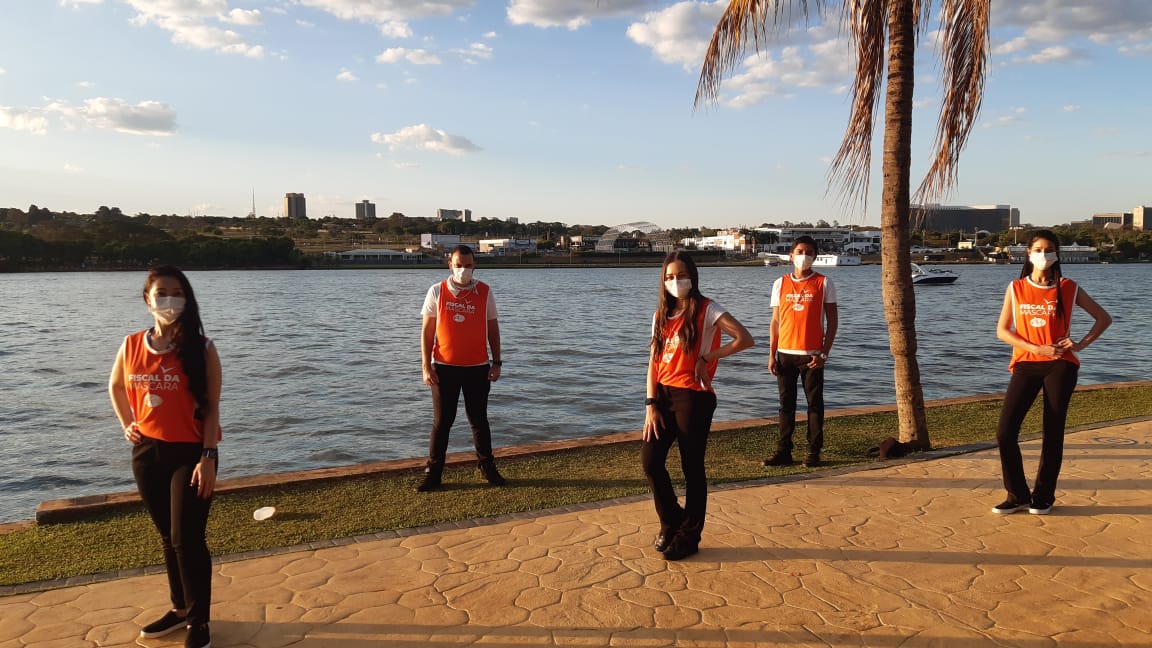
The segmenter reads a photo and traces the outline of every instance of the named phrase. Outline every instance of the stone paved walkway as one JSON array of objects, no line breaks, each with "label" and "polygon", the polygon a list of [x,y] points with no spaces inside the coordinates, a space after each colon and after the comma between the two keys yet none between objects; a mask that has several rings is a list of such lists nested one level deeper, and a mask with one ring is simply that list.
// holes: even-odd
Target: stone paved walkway
[{"label": "stone paved walkway", "polygon": [[[989,508],[1002,500],[997,453],[993,450],[792,482],[713,491],[701,553],[680,563],[667,563],[649,546],[657,527],[649,501],[635,501],[586,511],[522,516],[505,522],[220,564],[215,578],[213,646],[322,648],[480,646],[788,646],[1094,648],[1100,646],[1152,646],[1152,420],[1069,435],[1057,506],[1050,516],[993,516]],[[166,580],[158,574],[0,598],[0,647],[180,646],[183,632],[160,640],[137,640],[138,627],[166,609]],[[1033,472],[1040,442],[1025,443],[1026,467]]]}]

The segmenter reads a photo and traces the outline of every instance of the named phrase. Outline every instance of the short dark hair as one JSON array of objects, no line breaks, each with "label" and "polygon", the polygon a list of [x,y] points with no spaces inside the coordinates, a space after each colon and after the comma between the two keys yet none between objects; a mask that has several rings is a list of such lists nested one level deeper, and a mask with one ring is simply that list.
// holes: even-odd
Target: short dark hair
[{"label": "short dark hair", "polygon": [[475,256],[473,251],[471,247],[465,244],[458,244],[449,252],[448,256],[450,259],[453,254],[459,254],[462,256]]},{"label": "short dark hair", "polygon": [[794,252],[797,247],[802,244],[812,245],[813,250],[818,251],[819,249],[815,240],[813,237],[806,235],[802,235],[795,238],[790,249],[790,252]]}]

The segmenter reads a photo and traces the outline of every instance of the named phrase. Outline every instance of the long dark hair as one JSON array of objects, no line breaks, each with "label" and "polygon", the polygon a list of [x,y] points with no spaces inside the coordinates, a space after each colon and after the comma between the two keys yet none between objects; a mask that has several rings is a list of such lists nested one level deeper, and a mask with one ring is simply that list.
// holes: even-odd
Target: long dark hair
[{"label": "long dark hair", "polygon": [[190,282],[182,271],[172,265],[163,265],[150,268],[143,289],[144,302],[149,303],[149,292],[154,282],[161,277],[173,277],[180,283],[185,301],[184,309],[174,325],[173,336],[173,343],[180,358],[183,370],[189,381],[188,387],[200,407],[207,405],[207,378],[205,340],[198,304]]},{"label": "long dark hair", "polygon": [[[675,251],[668,254],[663,261],[660,277],[658,309],[651,343],[654,347],[657,354],[662,354],[664,350],[664,340],[662,332],[670,317],[683,306],[681,316],[683,320],[679,333],[681,347],[687,350],[694,348],[700,333],[697,329],[697,318],[699,310],[705,300],[699,289],[699,272],[693,259],[687,253]],[[685,264],[692,286],[689,296],[681,300],[676,298],[665,289],[664,282],[668,266],[677,260]]]},{"label": "long dark hair", "polygon": [[1053,284],[1056,288],[1056,315],[1062,317],[1064,312],[1061,295],[1060,285],[1062,278],[1062,270],[1060,262],[1060,242],[1058,236],[1050,230],[1042,229],[1033,233],[1029,240],[1020,276],[1022,278],[1031,276],[1034,268],[1030,258],[1030,251],[1035,241],[1041,239],[1050,242],[1054,248],[1057,255],[1057,260],[1049,269]]}]

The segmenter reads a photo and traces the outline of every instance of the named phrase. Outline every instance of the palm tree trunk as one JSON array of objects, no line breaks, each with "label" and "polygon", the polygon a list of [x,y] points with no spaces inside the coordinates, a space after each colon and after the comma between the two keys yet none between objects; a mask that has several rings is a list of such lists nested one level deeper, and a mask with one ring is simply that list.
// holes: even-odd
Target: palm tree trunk
[{"label": "palm tree trunk", "polygon": [[888,74],[886,88],[882,207],[882,276],[884,308],[889,331],[891,351],[894,357],[895,383],[900,441],[916,449],[930,449],[923,394],[917,359],[916,306],[910,267],[909,233],[910,229],[910,170],[914,73],[915,27],[913,17],[914,0],[890,0],[888,7]]}]

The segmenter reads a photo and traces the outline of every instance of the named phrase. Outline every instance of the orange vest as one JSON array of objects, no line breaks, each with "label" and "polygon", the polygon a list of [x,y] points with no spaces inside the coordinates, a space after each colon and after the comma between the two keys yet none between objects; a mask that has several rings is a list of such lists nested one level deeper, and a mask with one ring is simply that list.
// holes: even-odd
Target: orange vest
[{"label": "orange vest", "polygon": [[152,353],[147,347],[145,342],[146,330],[131,335],[126,338],[123,368],[127,394],[134,417],[141,435],[169,442],[202,443],[202,422],[194,417],[197,404],[191,391],[178,354],[174,351],[163,354]]},{"label": "orange vest", "polygon": [[783,351],[795,351],[807,353],[817,352],[823,348],[824,332],[823,325],[825,276],[815,272],[805,280],[797,281],[791,272],[783,276],[780,289],[779,304],[777,308],[778,336],[777,349]]},{"label": "orange vest", "polygon": [[489,288],[486,284],[476,281],[474,288],[460,291],[458,296],[453,295],[447,281],[441,283],[437,308],[436,332],[432,354],[435,363],[459,366],[473,366],[486,364],[488,360],[487,339],[487,307]]},{"label": "orange vest", "polygon": [[[709,300],[705,299],[700,302],[697,323],[699,345],[697,349],[684,349],[679,334],[685,318],[680,317],[668,321],[660,333],[664,341],[663,352],[656,360],[656,379],[659,384],[702,391],[706,391],[694,375],[698,355],[719,349],[721,338],[721,331],[719,327],[713,328],[709,339],[705,340],[705,320]],[[714,360],[707,365],[709,383],[714,376],[718,365],[718,360]]]},{"label": "orange vest", "polygon": [[[1037,345],[1050,345],[1069,335],[1072,312],[1075,305],[1078,287],[1072,280],[1061,278],[1059,286],[1040,287],[1035,285],[1027,278],[1021,278],[1011,282],[1013,323],[1016,333],[1030,343]],[[1009,366],[1010,372],[1018,362],[1049,362],[1055,359],[1013,347],[1013,355]],[[1059,358],[1080,365],[1079,360],[1070,349]],[[1059,289],[1063,313],[1059,316],[1056,312],[1056,293]]]}]

